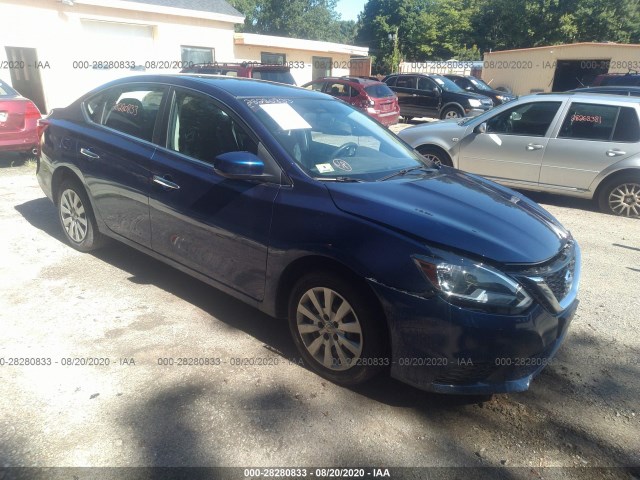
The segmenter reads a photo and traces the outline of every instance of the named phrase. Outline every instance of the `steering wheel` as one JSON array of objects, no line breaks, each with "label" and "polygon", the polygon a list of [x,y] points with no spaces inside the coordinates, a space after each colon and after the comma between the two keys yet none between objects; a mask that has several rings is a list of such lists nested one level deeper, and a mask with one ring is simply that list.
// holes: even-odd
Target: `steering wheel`
[{"label": "steering wheel", "polygon": [[355,156],[356,151],[359,145],[353,142],[352,142],[348,142],[338,147],[333,153],[330,158],[330,161],[340,156],[344,151],[346,154],[346,156],[351,157]]}]

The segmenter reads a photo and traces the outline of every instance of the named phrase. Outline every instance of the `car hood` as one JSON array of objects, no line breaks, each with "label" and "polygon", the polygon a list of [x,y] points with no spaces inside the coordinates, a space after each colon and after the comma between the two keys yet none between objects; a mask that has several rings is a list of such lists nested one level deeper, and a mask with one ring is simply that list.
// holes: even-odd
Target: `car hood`
[{"label": "car hood", "polygon": [[486,95],[484,95],[472,92],[467,91],[464,91],[460,92],[445,92],[454,95],[459,95],[464,97],[476,99],[480,100],[484,100],[488,98]]},{"label": "car hood", "polygon": [[557,254],[569,238],[569,234],[554,217],[523,195],[484,179],[445,166],[430,175],[400,177],[381,182],[349,183],[325,183],[338,209],[401,232],[427,244],[435,244],[470,253],[501,263],[538,263],[549,259]]},{"label": "car hood", "polygon": [[420,144],[426,134],[440,138],[459,138],[463,136],[469,125],[462,126],[458,124],[461,120],[459,118],[451,119],[430,122],[406,128],[397,133],[400,138],[413,146]]}]

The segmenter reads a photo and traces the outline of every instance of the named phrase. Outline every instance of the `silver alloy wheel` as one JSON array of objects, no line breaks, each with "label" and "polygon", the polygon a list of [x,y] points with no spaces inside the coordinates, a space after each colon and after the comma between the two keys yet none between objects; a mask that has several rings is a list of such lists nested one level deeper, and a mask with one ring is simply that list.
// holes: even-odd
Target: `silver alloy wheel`
[{"label": "silver alloy wheel", "polygon": [[640,217],[640,184],[634,183],[628,183],[619,185],[613,189],[609,195],[608,203],[611,210],[618,215],[630,217]]},{"label": "silver alloy wheel", "polygon": [[363,350],[363,343],[362,328],[355,312],[346,299],[332,289],[324,287],[317,287],[308,290],[298,301],[296,320],[298,332],[307,351],[317,362],[326,368],[335,371],[343,371],[357,365]]},{"label": "silver alloy wheel", "polygon": [[85,209],[80,198],[76,192],[71,189],[67,189],[62,194],[60,198],[60,214],[65,231],[72,240],[77,243],[81,243],[86,237],[88,229],[88,221]]},{"label": "silver alloy wheel", "polygon": [[458,111],[454,109],[453,109],[446,112],[444,117],[445,119],[460,118],[460,115]]}]

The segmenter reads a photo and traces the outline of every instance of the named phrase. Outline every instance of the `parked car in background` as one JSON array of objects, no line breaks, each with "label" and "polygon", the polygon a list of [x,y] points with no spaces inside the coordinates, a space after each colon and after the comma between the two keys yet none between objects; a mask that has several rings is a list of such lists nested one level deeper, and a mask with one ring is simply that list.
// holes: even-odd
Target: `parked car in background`
[{"label": "parked car in background", "polygon": [[640,217],[640,105],[637,99],[598,94],[557,93],[532,95],[510,102],[480,116],[459,122],[439,122],[407,128],[399,133],[400,137],[430,159],[481,175],[510,187],[547,192],[596,200],[602,211],[628,217]]},{"label": "parked car in background", "polygon": [[407,122],[416,117],[426,117],[446,119],[474,116],[484,112],[493,107],[493,101],[486,96],[464,91],[448,78],[440,75],[412,74],[394,74],[385,77],[384,81],[398,96],[402,116]]},{"label": "parked car in background", "polygon": [[399,119],[400,109],[396,95],[385,83],[374,80],[357,77],[323,77],[306,84],[302,87],[329,94],[350,104],[366,113],[386,126],[397,124]]},{"label": "parked car in background", "polygon": [[640,74],[634,72],[630,72],[625,74],[621,73],[611,73],[601,74],[595,77],[592,86],[640,86]]},{"label": "parked car in background", "polygon": [[266,82],[206,75],[144,75],[117,80],[91,92],[45,119],[37,176],[41,189],[55,203],[61,229],[70,245],[80,251],[95,250],[111,237],[169,264],[276,317],[287,318],[294,343],[308,366],[320,375],[342,385],[355,385],[383,371],[414,386],[445,393],[477,394],[524,391],[562,344],[576,308],[580,271],[580,246],[553,216],[522,195],[484,179],[427,161],[372,118],[342,101],[314,91]]},{"label": "parked car in background", "polygon": [[506,92],[494,89],[482,80],[470,75],[462,75],[446,74],[445,77],[448,78],[465,91],[476,93],[486,96],[492,99],[494,106],[500,105],[516,99],[518,97]]},{"label": "parked car in background", "polygon": [[240,77],[264,80],[292,85],[296,85],[289,66],[264,64],[254,62],[232,63],[215,63],[197,64],[183,69],[180,73],[210,74],[223,75],[233,77]]},{"label": "parked car in background", "polygon": [[573,89],[568,92],[583,93],[590,93],[609,94],[640,97],[640,86],[596,86],[594,87],[588,87]]},{"label": "parked car in background", "polygon": [[38,129],[37,122],[41,117],[41,113],[35,104],[30,100],[20,95],[17,91],[1,80],[0,81],[0,152],[19,152],[31,155],[37,153],[38,139]]}]

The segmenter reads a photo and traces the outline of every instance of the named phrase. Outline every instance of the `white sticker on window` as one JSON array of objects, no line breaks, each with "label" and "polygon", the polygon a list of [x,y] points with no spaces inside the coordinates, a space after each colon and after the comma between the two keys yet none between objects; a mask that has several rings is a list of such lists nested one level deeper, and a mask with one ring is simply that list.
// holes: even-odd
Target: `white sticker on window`
[{"label": "white sticker on window", "polygon": [[332,172],[335,170],[334,169],[330,164],[326,163],[322,164],[317,164],[315,165],[319,173],[325,173]]},{"label": "white sticker on window", "polygon": [[307,129],[311,129],[311,127],[301,115],[297,112],[287,103],[273,103],[269,104],[263,104],[259,106],[278,124],[278,126],[284,130]]}]

